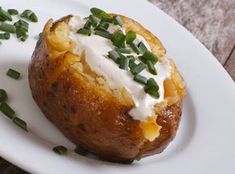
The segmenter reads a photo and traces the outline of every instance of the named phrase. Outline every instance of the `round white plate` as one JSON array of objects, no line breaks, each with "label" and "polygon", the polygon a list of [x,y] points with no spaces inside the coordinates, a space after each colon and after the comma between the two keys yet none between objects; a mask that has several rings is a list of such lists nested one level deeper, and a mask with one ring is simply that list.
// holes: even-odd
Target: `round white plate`
[{"label": "round white plate", "polygon": [[[234,136],[235,130],[235,84],[223,68],[209,51],[185,29],[163,12],[144,0],[133,1],[129,0],[120,0],[116,1],[104,0],[42,0],[38,1],[30,0],[4,0],[0,2],[3,8],[16,8],[22,10],[26,8],[32,9],[39,17],[39,23],[35,24],[30,24],[30,38],[24,43],[18,42],[16,38],[12,38],[8,41],[3,42],[0,48],[0,88],[6,89],[9,95],[9,103],[14,109],[19,117],[23,118],[28,124],[30,132],[26,133],[14,125],[0,112],[0,156],[6,159],[20,167],[32,173],[67,173],[71,174],[76,173],[100,173],[105,174],[126,172],[135,174],[150,173],[199,173],[231,173],[235,168],[235,140]],[[31,97],[27,76],[27,69],[29,61],[36,43],[35,37],[41,32],[46,21],[50,18],[57,19],[68,14],[75,14],[84,16],[88,14],[90,7],[99,7],[109,12],[120,13],[135,19],[141,23],[155,34],[163,43],[167,50],[167,55],[173,58],[182,74],[185,80],[187,87],[187,94],[182,119],[179,130],[175,139],[162,154],[157,155],[143,159],[131,165],[123,165],[104,162],[77,155],[73,151],[75,146],[64,137],[43,115]],[[5,75],[8,68],[14,68],[22,73],[22,79],[18,81],[11,79]],[[56,145],[62,145],[67,146],[70,150],[68,154],[64,156],[60,156],[56,154],[50,149]]]}]

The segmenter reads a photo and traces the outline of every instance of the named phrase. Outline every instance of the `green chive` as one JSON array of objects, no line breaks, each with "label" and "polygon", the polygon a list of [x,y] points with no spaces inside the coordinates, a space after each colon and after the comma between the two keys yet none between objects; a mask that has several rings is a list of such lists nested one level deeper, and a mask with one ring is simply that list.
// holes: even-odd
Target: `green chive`
[{"label": "green chive", "polygon": [[18,79],[20,78],[20,73],[12,69],[9,69],[6,74],[10,77],[17,80]]},{"label": "green chive", "polygon": [[147,78],[138,74],[136,75],[135,75],[133,79],[137,82],[141,83],[142,84],[147,84]]},{"label": "green chive", "polygon": [[78,30],[77,33],[80,34],[86,35],[90,36],[91,34],[91,30],[82,28]]},{"label": "green chive", "polygon": [[149,72],[154,75],[157,75],[156,68],[155,68],[153,63],[149,60],[147,60],[146,63],[148,67]]},{"label": "green chive", "polygon": [[6,101],[7,99],[7,94],[5,90],[4,89],[0,89],[0,103]]},{"label": "green chive", "polygon": [[159,94],[158,90],[159,92],[159,87],[156,82],[153,78],[149,78],[151,79],[148,79],[147,83],[144,88],[145,92],[149,94],[154,97],[159,98]]},{"label": "green chive", "polygon": [[129,63],[129,68],[131,69],[135,67],[136,66],[135,59],[134,58],[130,58]]},{"label": "green chive", "polygon": [[76,153],[80,155],[85,156],[90,153],[88,152],[90,151],[88,151],[80,146],[77,146],[74,151]]},{"label": "green chive", "polygon": [[27,34],[20,38],[21,41],[24,42],[27,40],[28,36]]},{"label": "green chive", "polygon": [[21,128],[28,132],[27,127],[27,123],[23,120],[17,117],[15,117],[12,119],[13,123],[14,123]]},{"label": "green chive", "polygon": [[8,9],[8,13],[11,15],[18,15],[20,13],[15,9]]},{"label": "green chive", "polygon": [[97,27],[96,30],[106,31],[108,29],[109,25],[109,23],[104,21],[101,21]]},{"label": "green chive", "polygon": [[91,23],[88,19],[86,22],[87,23],[85,23],[83,28],[86,29],[90,30],[92,24]]},{"label": "green chive", "polygon": [[14,117],[15,113],[15,112],[7,103],[3,102],[0,104],[0,111],[4,114],[9,118],[12,119]]},{"label": "green chive", "polygon": [[121,48],[119,47],[124,47],[125,39],[125,35],[121,32],[123,31],[118,31],[114,33],[113,36],[112,41],[115,46]]},{"label": "green chive", "polygon": [[121,55],[117,54],[119,53],[114,50],[108,52],[108,57],[112,59],[113,61],[117,63],[120,56]]},{"label": "green chive", "polygon": [[140,51],[137,45],[133,42],[129,44],[131,45],[130,46],[133,50],[135,52],[138,54],[140,54]]},{"label": "green chive", "polygon": [[67,153],[67,148],[63,146],[59,145],[61,146],[57,146],[53,148],[53,151],[59,155],[63,155]]},{"label": "green chive", "polygon": [[93,15],[101,19],[106,18],[110,17],[109,16],[106,12],[100,9],[96,8],[91,8],[90,10]]},{"label": "green chive", "polygon": [[22,17],[31,21],[32,22],[38,22],[38,19],[35,13],[32,11],[28,9],[26,10],[22,11],[24,12],[19,16]]},{"label": "green chive", "polygon": [[22,39],[20,38],[27,37],[27,35],[25,29],[18,27],[16,29],[16,34],[17,38]]},{"label": "green chive", "polygon": [[21,19],[19,20],[18,21],[14,23],[14,25],[16,28],[16,30],[19,28],[23,30],[24,32],[28,32],[28,30],[29,24],[25,21]]},{"label": "green chive", "polygon": [[102,18],[102,21],[109,23],[113,23],[113,19],[109,17],[107,18]]},{"label": "green chive", "polygon": [[131,43],[135,40],[136,36],[136,33],[133,31],[128,31],[126,35],[126,41],[129,45]]},{"label": "green chive", "polygon": [[129,66],[129,59],[127,58],[123,55],[121,55],[119,61],[119,68],[122,69],[127,70]]},{"label": "green chive", "polygon": [[95,16],[91,15],[90,14],[89,19],[93,27],[96,27],[98,23],[97,18]]},{"label": "green chive", "polygon": [[135,75],[139,73],[145,69],[145,64],[141,62],[140,63],[136,65],[131,67],[130,69],[131,73]]},{"label": "green chive", "polygon": [[138,47],[140,51],[141,54],[143,54],[148,50],[144,43],[142,42],[141,41],[138,45]]},{"label": "green chive", "polygon": [[120,53],[129,54],[131,53],[131,50],[127,48],[115,48],[116,51]]},{"label": "green chive", "polygon": [[118,25],[122,27],[123,26],[123,22],[121,18],[119,17],[121,16],[116,16],[114,17],[113,18],[113,23],[116,25]]},{"label": "green chive", "polygon": [[0,26],[0,30],[3,31],[11,33],[15,33],[16,31],[16,30],[15,26],[7,23],[2,23]]},{"label": "green chive", "polygon": [[158,60],[157,56],[151,52],[147,50],[143,55],[142,57],[146,60],[150,60],[153,64],[156,64]]},{"label": "green chive", "polygon": [[6,40],[10,39],[10,33],[0,33],[0,39],[2,40]]},{"label": "green chive", "polygon": [[2,21],[6,21],[7,20],[8,21],[12,21],[12,18],[8,12],[0,8],[0,19],[1,17]]},{"label": "green chive", "polygon": [[101,36],[105,38],[110,39],[112,38],[112,34],[107,31],[103,31],[97,30],[96,29],[95,34]]}]

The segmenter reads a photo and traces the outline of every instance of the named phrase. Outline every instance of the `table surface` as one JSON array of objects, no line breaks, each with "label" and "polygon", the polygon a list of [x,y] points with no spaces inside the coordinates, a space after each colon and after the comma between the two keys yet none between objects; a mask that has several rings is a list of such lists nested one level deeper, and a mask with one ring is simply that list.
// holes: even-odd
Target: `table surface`
[{"label": "table surface", "polygon": [[[212,52],[218,60],[224,67],[235,81],[235,0],[175,0],[147,0],[160,8],[184,26]],[[27,173],[6,161],[0,158],[0,174],[25,174]]]}]

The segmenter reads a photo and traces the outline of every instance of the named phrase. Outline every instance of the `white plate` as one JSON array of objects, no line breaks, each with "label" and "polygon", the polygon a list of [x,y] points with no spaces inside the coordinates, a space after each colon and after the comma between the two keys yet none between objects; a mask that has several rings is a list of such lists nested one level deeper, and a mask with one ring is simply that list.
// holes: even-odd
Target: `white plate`
[{"label": "white plate", "polygon": [[[235,141],[234,137],[235,129],[235,84],[223,68],[209,51],[187,31],[175,21],[160,10],[143,0],[133,1],[121,0],[117,1],[103,0],[49,0],[51,1],[43,0],[38,1],[28,0],[5,0],[0,4],[5,8],[16,8],[22,10],[26,8],[32,9],[38,14],[40,22],[36,24],[30,24],[30,31],[31,35],[27,43],[19,43],[14,37],[9,41],[3,43],[0,47],[0,88],[7,89],[9,96],[9,103],[15,110],[19,117],[23,118],[28,124],[31,133],[26,133],[14,125],[5,117],[0,112],[0,156],[28,171],[34,173],[96,173],[101,172],[104,174],[128,172],[129,173],[171,173],[175,172],[188,173],[231,173],[235,168],[234,162],[235,160]],[[87,15],[90,8],[95,6],[99,7],[109,12],[119,13],[134,18],[159,37],[167,49],[167,55],[173,58],[186,81],[188,94],[185,102],[183,115],[179,130],[175,139],[162,154],[146,158],[131,165],[122,165],[99,161],[74,154],[72,150],[75,146],[66,139],[42,114],[32,98],[27,79],[27,66],[36,42],[34,38],[42,29],[45,22],[51,17],[55,19],[71,13],[83,15]],[[17,81],[8,78],[5,74],[9,67],[16,69],[22,73],[23,77],[21,80]],[[67,156],[57,156],[51,149],[56,145],[62,145],[66,146],[71,150]]]}]

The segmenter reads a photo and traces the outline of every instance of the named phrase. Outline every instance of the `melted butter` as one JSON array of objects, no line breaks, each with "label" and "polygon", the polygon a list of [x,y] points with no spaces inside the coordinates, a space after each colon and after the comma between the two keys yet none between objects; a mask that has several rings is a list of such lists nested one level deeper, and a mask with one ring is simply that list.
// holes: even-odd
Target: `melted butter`
[{"label": "melted butter", "polygon": [[[117,89],[125,87],[125,88],[129,93],[134,101],[135,105],[129,112],[129,114],[133,119],[142,121],[147,119],[147,118],[155,115],[153,110],[154,105],[163,101],[164,99],[164,89],[163,84],[164,80],[170,77],[170,73],[171,69],[168,60],[159,61],[155,65],[157,71],[157,75],[153,75],[146,70],[144,70],[139,74],[149,78],[154,78],[159,86],[159,91],[160,97],[157,99],[151,96],[144,92],[143,85],[138,83],[133,80],[133,75],[128,71],[120,69],[115,62],[105,56],[111,51],[114,47],[111,41],[107,39],[97,35],[85,36],[87,35],[77,34],[76,31],[81,28],[82,28],[86,21],[81,19],[78,17],[73,17],[69,23],[72,29],[71,35],[71,39],[75,41],[77,44],[76,48],[73,50],[75,54],[80,55],[83,53],[85,53],[86,62],[88,63],[92,70],[98,74],[103,76],[107,81],[111,89]],[[145,39],[142,36],[138,35],[134,42],[138,42],[142,41],[150,51],[150,47]],[[108,29],[108,31],[113,32],[122,29],[118,26],[111,25]],[[134,52],[132,55],[136,57],[137,56]],[[124,32],[122,28],[123,33]]]}]

